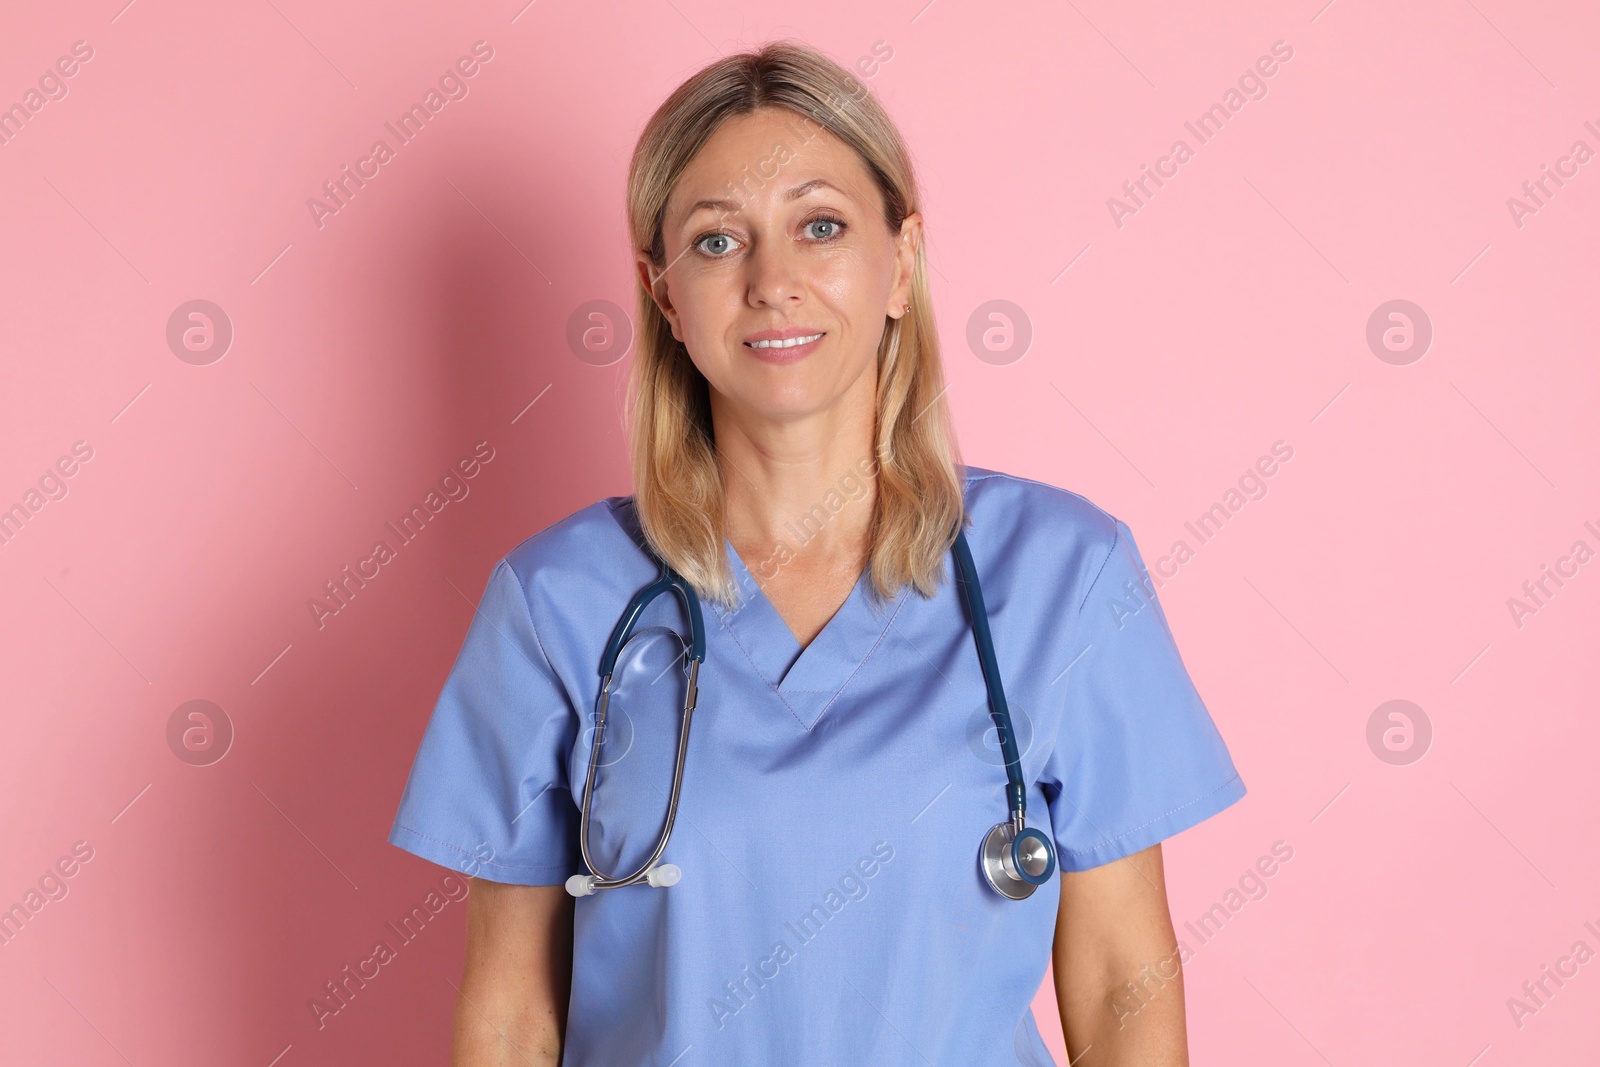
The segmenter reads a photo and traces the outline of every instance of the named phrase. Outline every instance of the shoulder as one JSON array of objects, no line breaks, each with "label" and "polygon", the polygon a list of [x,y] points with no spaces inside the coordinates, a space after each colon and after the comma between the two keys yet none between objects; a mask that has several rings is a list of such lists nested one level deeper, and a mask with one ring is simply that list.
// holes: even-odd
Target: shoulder
[{"label": "shoulder", "polygon": [[999,536],[1017,536],[1031,531],[1082,537],[1097,541],[1108,549],[1117,537],[1121,521],[1083,495],[1039,480],[969,465],[966,469],[966,507],[975,525],[982,524]]},{"label": "shoulder", "polygon": [[1024,510],[1075,526],[1111,534],[1119,520],[1083,495],[1042,481],[1004,472],[969,465],[966,469],[966,492],[969,511],[1009,510],[1015,512]]},{"label": "shoulder", "polygon": [[966,469],[966,510],[971,523],[967,536],[976,561],[1004,561],[1010,571],[1018,576],[1031,575],[1038,581],[1054,575],[1085,594],[1120,543],[1131,542],[1131,532],[1121,520],[1081,494],[1039,480],[970,465]]},{"label": "shoulder", "polygon": [[522,540],[495,565],[506,564],[518,579],[536,617],[542,614],[538,606],[564,602],[570,604],[591,602],[596,598],[605,599],[614,588],[631,590],[653,577],[657,568],[644,551],[631,496],[606,497],[576,511]]}]

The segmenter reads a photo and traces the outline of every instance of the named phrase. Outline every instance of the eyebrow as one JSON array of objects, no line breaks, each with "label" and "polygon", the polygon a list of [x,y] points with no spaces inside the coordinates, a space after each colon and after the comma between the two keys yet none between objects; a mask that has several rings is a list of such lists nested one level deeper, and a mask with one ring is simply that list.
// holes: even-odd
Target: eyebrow
[{"label": "eyebrow", "polygon": [[[689,217],[703,209],[717,210],[726,213],[736,213],[743,205],[735,200],[711,198],[698,200],[691,205],[685,217]],[[798,199],[819,188],[826,188],[847,196],[845,192],[822,178],[814,178],[791,188],[785,195],[784,201],[792,201]]]}]

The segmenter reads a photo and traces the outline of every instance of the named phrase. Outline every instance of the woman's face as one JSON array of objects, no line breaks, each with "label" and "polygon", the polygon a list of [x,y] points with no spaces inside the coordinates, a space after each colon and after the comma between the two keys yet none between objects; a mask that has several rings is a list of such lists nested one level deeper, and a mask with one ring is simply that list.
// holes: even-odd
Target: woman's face
[{"label": "woman's face", "polygon": [[785,109],[765,108],[727,120],[698,152],[669,197],[662,224],[667,267],[658,273],[645,253],[638,256],[640,274],[713,392],[713,405],[731,405],[736,419],[790,423],[854,398],[868,411],[876,386],[876,353],[889,317],[900,317],[909,295],[921,217],[910,214],[897,234],[887,229],[880,192],[859,156],[831,133]]}]

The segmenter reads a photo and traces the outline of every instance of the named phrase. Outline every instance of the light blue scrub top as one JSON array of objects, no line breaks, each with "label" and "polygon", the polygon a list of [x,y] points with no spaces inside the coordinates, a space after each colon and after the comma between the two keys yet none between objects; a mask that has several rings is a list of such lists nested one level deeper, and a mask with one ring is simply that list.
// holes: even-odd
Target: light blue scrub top
[{"label": "light blue scrub top", "polygon": [[[1060,889],[1055,878],[1022,902],[1002,898],[984,882],[977,857],[984,832],[1007,817],[1006,779],[953,557],[931,601],[907,589],[880,611],[870,603],[865,574],[821,633],[803,650],[731,544],[724,545],[744,600],[732,614],[703,600],[707,642],[677,821],[663,860],[683,868],[678,885],[604,890],[576,901],[572,985],[562,1067],[786,1065],[1052,1065],[1029,1009],[1050,961]],[[1206,819],[1246,794],[1223,741],[1189,678],[1128,527],[1080,495],[1018,476],[967,467],[968,530],[1022,759],[1029,824],[1053,834],[1063,871],[1085,870],[1133,853]],[[583,869],[576,836],[603,648],[630,597],[660,572],[642,550],[631,497],[608,497],[526,539],[497,564],[425,731],[388,841],[431,861],[496,882],[554,886]],[[678,720],[674,696],[632,716],[612,710],[594,806],[594,857],[611,876],[633,870],[653,849],[665,810]],[[689,629],[676,595],[658,596],[639,623]]]}]

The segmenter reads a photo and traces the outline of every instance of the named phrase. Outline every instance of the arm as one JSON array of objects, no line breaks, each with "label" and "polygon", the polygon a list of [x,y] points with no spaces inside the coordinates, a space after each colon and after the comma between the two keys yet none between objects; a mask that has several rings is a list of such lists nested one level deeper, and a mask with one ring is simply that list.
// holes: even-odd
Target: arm
[{"label": "arm", "polygon": [[1063,872],[1053,958],[1056,992],[1071,1067],[1188,1067],[1181,965],[1166,898],[1161,851],[1159,843],[1123,859],[1082,872]]},{"label": "arm", "polygon": [[562,886],[520,886],[473,878],[469,895],[465,963],[454,1017],[452,1067],[557,1067],[560,1062],[570,987],[574,900]]}]

